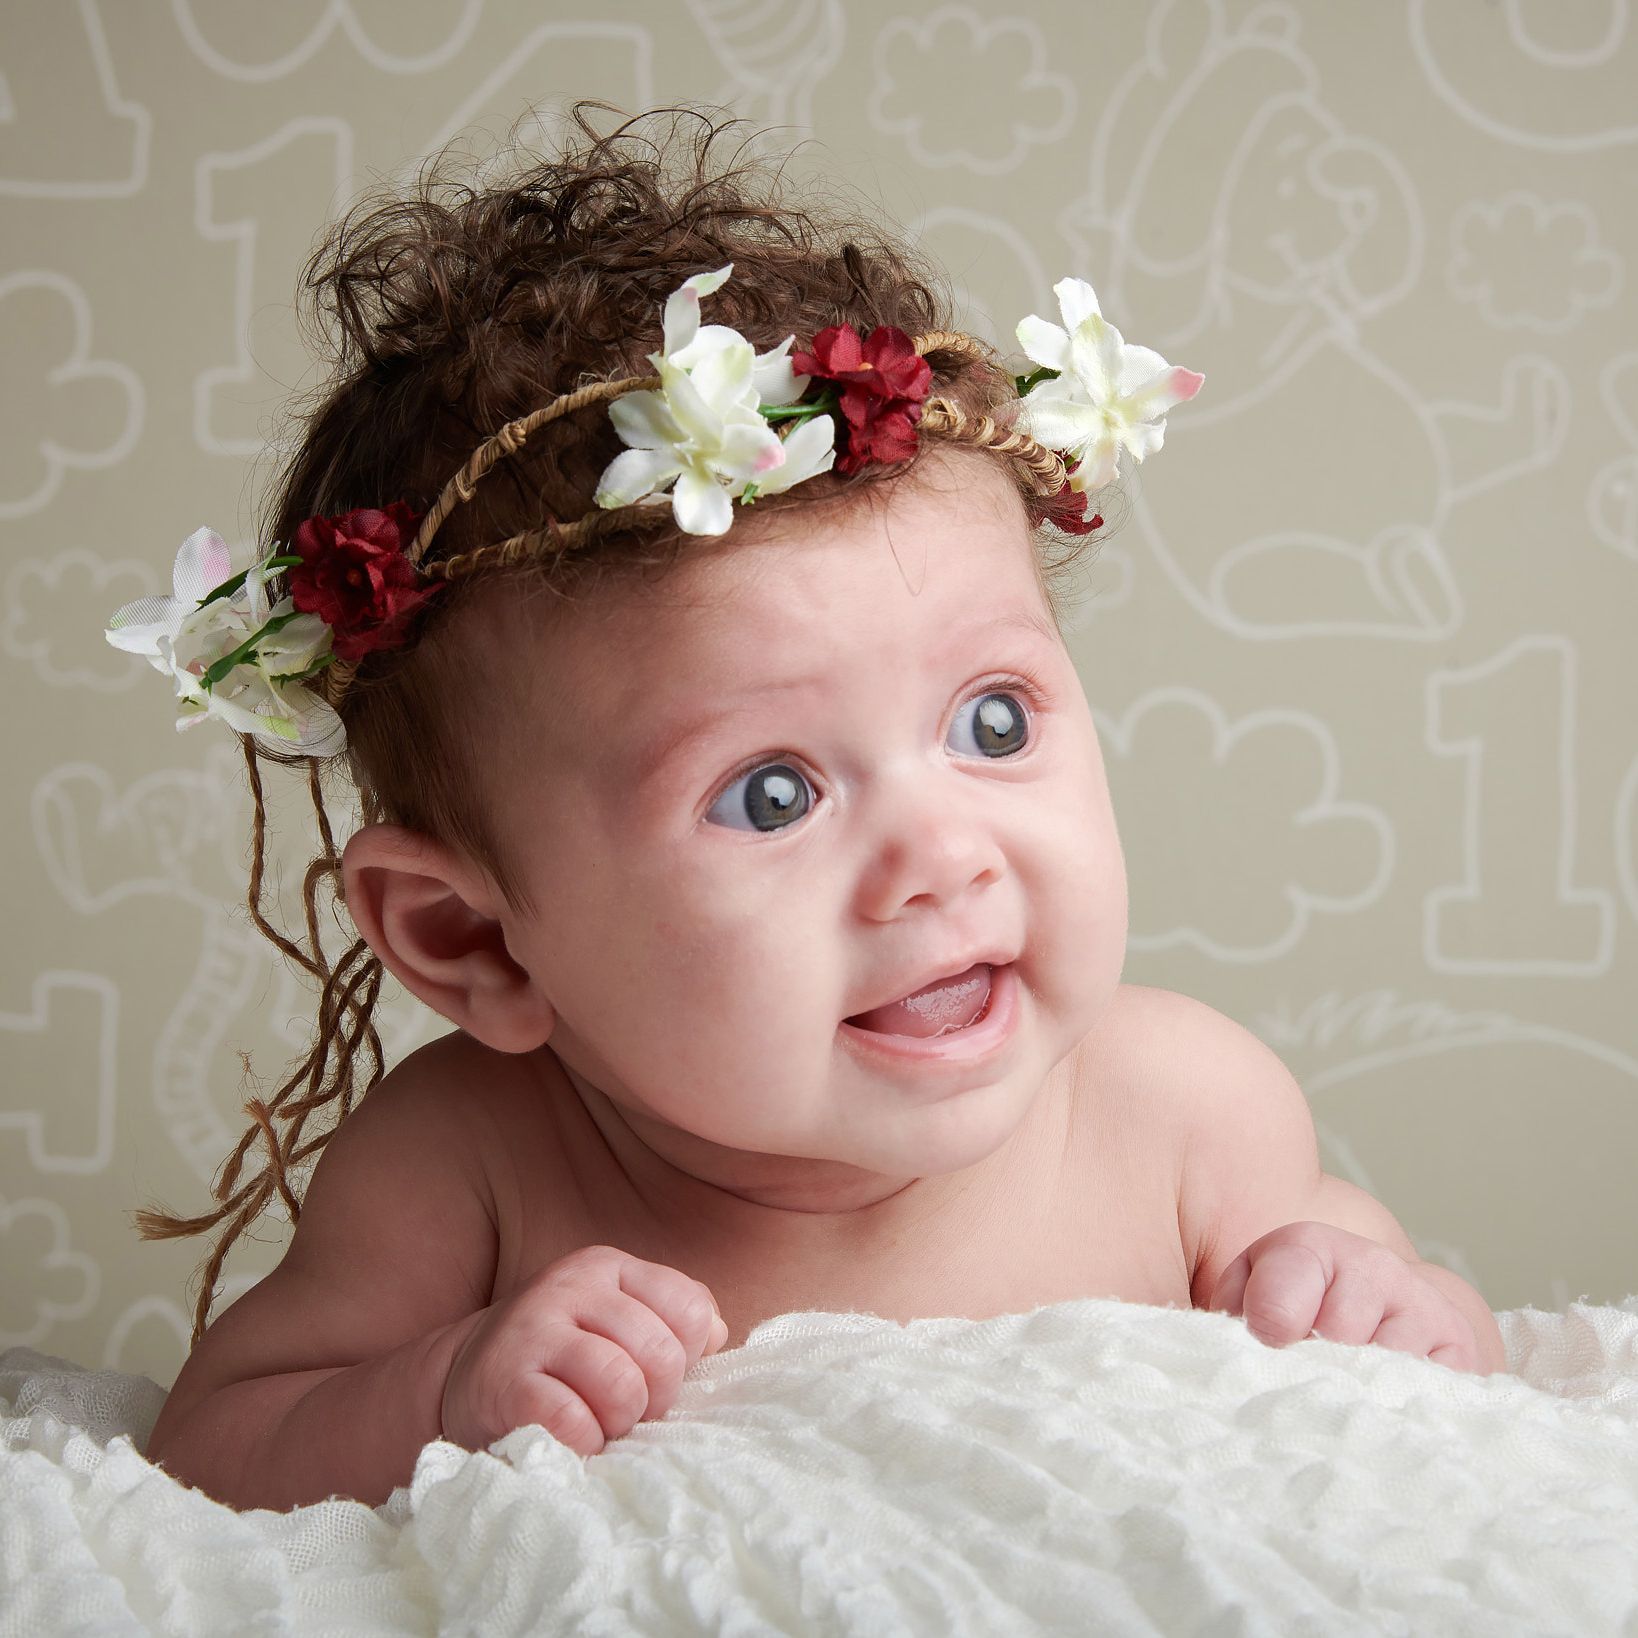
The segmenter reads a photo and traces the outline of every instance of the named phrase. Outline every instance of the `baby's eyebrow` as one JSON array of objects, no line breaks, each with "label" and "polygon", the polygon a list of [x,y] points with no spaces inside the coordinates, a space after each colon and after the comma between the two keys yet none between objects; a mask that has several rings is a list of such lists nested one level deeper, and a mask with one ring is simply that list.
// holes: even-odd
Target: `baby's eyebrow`
[{"label": "baby's eyebrow", "polygon": [[[649,784],[670,762],[725,723],[760,710],[771,693],[789,692],[823,679],[824,673],[782,678],[762,678],[736,702],[719,706],[700,717],[672,721],[647,741],[633,759],[632,767],[639,786]],[[989,617],[956,633],[945,646],[950,654],[973,654],[975,644],[999,632],[1024,633],[1057,648],[1062,639],[1044,615],[1036,611],[1015,610]]]}]

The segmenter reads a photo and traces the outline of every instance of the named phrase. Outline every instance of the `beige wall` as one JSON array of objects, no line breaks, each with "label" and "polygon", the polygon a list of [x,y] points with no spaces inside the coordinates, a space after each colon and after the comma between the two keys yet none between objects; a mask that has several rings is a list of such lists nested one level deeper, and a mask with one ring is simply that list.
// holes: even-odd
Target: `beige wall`
[{"label": "beige wall", "polygon": [[[1104,743],[1131,879],[1130,979],[1188,991],[1246,1023],[1280,1052],[1310,1096],[1326,1168],[1377,1193],[1425,1252],[1474,1280],[1496,1308],[1616,1300],[1638,1286],[1631,1176],[1638,1151],[1638,308],[1631,265],[1638,254],[1638,23],[1624,6],[1550,0],[1156,4],[1015,0],[1002,7],[852,0],[514,1],[5,0],[0,15],[3,392],[0,450],[0,674],[7,691],[4,954],[0,956],[0,1341],[170,1380],[185,1351],[184,1285],[204,1242],[139,1243],[127,1214],[150,1197],[193,1212],[243,1125],[239,1107],[307,1043],[313,998],[277,965],[243,910],[249,805],[237,743],[215,726],[177,737],[163,683],[100,636],[115,605],[167,585],[174,549],[201,523],[249,539],[276,409],[308,369],[288,308],[295,271],[331,209],[466,127],[479,151],[529,103],[708,101],[818,139],[793,164],[874,192],[944,260],[978,330],[1001,342],[1066,273],[1088,278],[1127,335],[1208,376],[1201,398],[1174,413],[1131,520],[1093,569],[1071,638]],[[288,920],[314,836],[301,787],[286,775],[273,810]],[[218,1311],[277,1261],[287,1223],[270,1221],[231,1258]],[[380,1016],[392,1061],[446,1026],[394,988]]]}]

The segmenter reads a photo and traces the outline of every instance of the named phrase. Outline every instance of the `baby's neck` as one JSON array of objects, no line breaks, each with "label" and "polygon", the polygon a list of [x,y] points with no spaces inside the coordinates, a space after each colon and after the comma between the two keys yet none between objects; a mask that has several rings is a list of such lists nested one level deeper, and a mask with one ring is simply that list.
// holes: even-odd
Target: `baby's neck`
[{"label": "baby's neck", "polygon": [[939,1222],[970,1217],[979,1199],[1047,1185],[1066,1149],[1071,1081],[1065,1064],[1053,1072],[1010,1137],[980,1162],[953,1173],[892,1177],[835,1161],[743,1152],[742,1157],[623,1109],[553,1054],[553,1067],[561,1096],[572,1092],[630,1187],[625,1209],[671,1226],[688,1225],[709,1238],[746,1234],[795,1249],[832,1243],[849,1247],[927,1231]]}]

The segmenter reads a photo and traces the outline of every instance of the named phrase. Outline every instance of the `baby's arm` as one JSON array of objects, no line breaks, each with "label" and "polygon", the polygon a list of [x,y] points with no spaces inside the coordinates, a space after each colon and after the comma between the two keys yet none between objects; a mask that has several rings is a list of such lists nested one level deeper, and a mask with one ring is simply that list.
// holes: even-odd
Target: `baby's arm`
[{"label": "baby's arm", "polygon": [[286,1260],[213,1324],[177,1379],[146,1452],[175,1477],[236,1508],[288,1509],[338,1494],[378,1506],[410,1478],[423,1445],[440,1438],[480,1451],[516,1427],[535,1423],[585,1456],[671,1409],[687,1372],[729,1336],[710,1289],[682,1272],[608,1246],[577,1247],[523,1281],[503,1300],[491,1302],[499,1248],[487,1164],[501,1136],[476,1103],[479,1077],[426,1059],[406,1078],[384,1080],[346,1120],[319,1157]]},{"label": "baby's arm", "polygon": [[291,1245],[279,1267],[214,1320],[186,1362],[154,1427],[145,1453],[174,1476],[233,1506],[284,1509],[338,1493],[377,1504],[409,1478],[421,1445],[441,1436],[439,1403],[453,1355],[490,1302],[498,1243],[472,1111],[458,1081],[437,1083],[413,1057],[382,1080],[349,1114],[318,1157]]},{"label": "baby's arm", "polygon": [[1302,1223],[1330,1225],[1395,1252],[1417,1282],[1424,1281],[1453,1305],[1472,1331],[1478,1374],[1507,1369],[1505,1347],[1496,1320],[1481,1294],[1448,1269],[1424,1261],[1391,1213],[1369,1193],[1321,1171],[1313,1122],[1305,1095],[1279,1057],[1249,1031],[1202,1003],[1168,993],[1165,1005],[1166,1074],[1175,1084],[1169,1100],[1178,1122],[1181,1151],[1179,1217],[1191,1270],[1191,1299],[1195,1307],[1210,1308],[1225,1270],[1271,1231]]}]

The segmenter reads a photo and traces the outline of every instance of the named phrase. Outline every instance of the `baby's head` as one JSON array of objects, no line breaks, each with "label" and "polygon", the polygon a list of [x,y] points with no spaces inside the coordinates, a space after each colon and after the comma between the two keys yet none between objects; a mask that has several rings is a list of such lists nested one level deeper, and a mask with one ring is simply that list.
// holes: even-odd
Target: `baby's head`
[{"label": "baby's head", "polygon": [[[1120,851],[1090,713],[1057,626],[1032,475],[993,449],[926,439],[913,460],[862,474],[829,473],[742,507],[719,538],[649,532],[475,578],[404,655],[388,655],[343,708],[355,761],[381,820],[353,837],[343,859],[348,911],[387,970],[442,1015],[497,1051],[552,1054],[598,1114],[689,1174],[800,1209],[859,1204],[917,1176],[962,1171],[996,1149],[1114,991],[1123,959],[1127,904]],[[517,346],[521,381],[461,416],[464,439],[589,380],[649,373],[664,298],[702,268],[734,264],[701,313],[766,350],[838,323],[895,325],[911,336],[953,327],[905,247],[832,228],[829,254],[820,226],[795,212],[691,214],[639,171],[604,190],[549,178],[532,204],[560,224],[553,237],[515,207],[466,228],[480,290],[518,280],[500,313],[484,298],[489,347]],[[530,438],[480,524],[453,512],[430,555],[457,551],[589,510],[598,474],[619,451],[604,405],[578,414],[556,459],[556,421]],[[898,1061],[848,1019],[979,963],[999,969],[995,1011],[1013,1014],[1006,1041],[971,1064]],[[1017,397],[1000,365],[935,354],[932,393],[994,416]],[[348,494],[302,488],[284,507],[291,523]],[[459,439],[423,471],[454,471],[466,446]],[[955,1031],[938,1040],[952,1055],[970,1048]]]},{"label": "baby's head", "polygon": [[[822,1212],[877,1200],[912,1178],[955,1175],[997,1150],[1117,987],[1127,927],[1124,871],[1093,723],[1058,626],[1069,570],[1095,533],[1065,531],[1064,465],[1013,426],[1020,385],[996,353],[959,335],[936,271],[882,228],[788,203],[777,175],[715,163],[720,130],[671,129],[654,145],[646,118],[600,137],[577,107],[584,143],[509,178],[451,184],[434,165],[415,194],[355,207],[306,272],[335,362],[281,478],[263,535],[290,542],[304,521],[399,501],[423,513],[496,430],[589,385],[651,374],[665,301],[695,275],[733,266],[701,315],[769,353],[838,325],[916,337],[932,375],[909,458],[846,463],[732,508],[725,533],[688,533],[668,502],[609,510],[599,484],[624,446],[607,398],[558,416],[455,490],[418,567],[445,576],[407,644],[367,653],[336,701],[365,822],[339,862],[330,844],[308,873],[309,936],[314,884],[339,877],[361,938],[337,967],[307,963],[326,982],[316,1052],[257,1116],[217,1189],[225,1206],[210,1220],[143,1214],[145,1233],[190,1232],[283,1190],[307,1111],[339,1096],[343,1112],[384,968],[449,1020],[495,1050],[556,1061],[599,1120],[678,1173],[772,1205]],[[918,1048],[850,1020],[975,965],[965,996],[990,999],[987,1017]],[[258,1131],[273,1152],[270,1174],[227,1195]],[[247,737],[258,824],[251,911],[260,916],[261,791]],[[275,1141],[270,1117],[283,1101],[293,1130]],[[1121,500],[1095,488],[1083,516]]]},{"label": "baby's head", "polygon": [[[1025,507],[991,456],[959,448],[928,450],[911,475],[850,503],[737,521],[722,543],[698,547],[657,582],[606,588],[573,608],[492,584],[446,624],[450,670],[481,649],[458,717],[473,801],[512,886],[458,845],[394,823],[363,828],[344,851],[347,907],[379,957],[409,989],[476,1038],[505,1053],[551,1052],[605,1127],[615,1122],[638,1171],[649,1157],[746,1198],[806,1211],[857,1208],[922,1177],[969,1169],[1005,1142],[1056,1065],[1093,1024],[1118,983],[1128,916],[1122,860],[1090,711],[1039,581]],[[986,1022],[912,1044],[844,1022],[981,963],[995,970]],[[902,1056],[932,1046],[950,1054],[942,1063]]]}]

